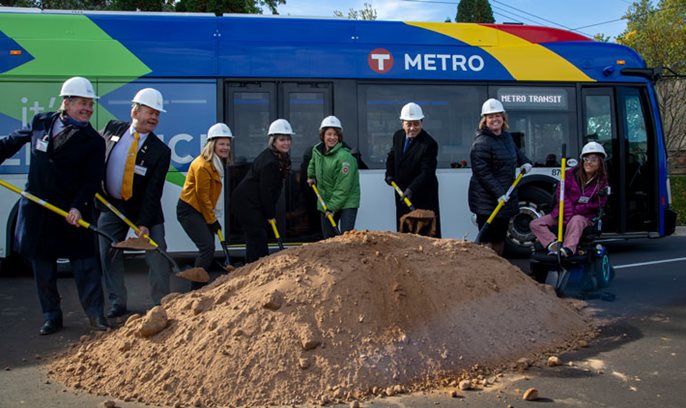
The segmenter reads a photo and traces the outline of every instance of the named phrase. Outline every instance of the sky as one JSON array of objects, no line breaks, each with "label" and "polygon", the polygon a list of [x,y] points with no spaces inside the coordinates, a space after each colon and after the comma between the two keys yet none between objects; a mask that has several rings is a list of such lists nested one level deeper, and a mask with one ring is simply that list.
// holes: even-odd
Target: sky
[{"label": "sky", "polygon": [[[531,25],[541,25],[569,29],[590,37],[598,33],[610,36],[611,40],[624,31],[626,24],[622,17],[633,3],[629,0],[489,0],[497,23],[510,22],[520,22]],[[333,10],[340,10],[345,16],[351,8],[357,10],[363,9],[365,2],[370,3],[377,12],[377,20],[415,21],[420,22],[441,22],[449,18],[454,21],[459,0],[339,0],[335,1],[317,0],[286,0],[286,4],[278,6],[278,10],[281,15],[320,17],[333,17]]]}]

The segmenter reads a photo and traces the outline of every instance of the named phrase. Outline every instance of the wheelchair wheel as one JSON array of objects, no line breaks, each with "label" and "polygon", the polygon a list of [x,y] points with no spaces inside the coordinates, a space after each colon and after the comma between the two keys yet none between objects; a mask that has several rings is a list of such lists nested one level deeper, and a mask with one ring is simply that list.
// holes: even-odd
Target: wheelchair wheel
[{"label": "wheelchair wheel", "polygon": [[614,271],[610,263],[607,253],[603,253],[602,255],[594,260],[593,269],[594,275],[598,288],[607,288],[614,277]]}]

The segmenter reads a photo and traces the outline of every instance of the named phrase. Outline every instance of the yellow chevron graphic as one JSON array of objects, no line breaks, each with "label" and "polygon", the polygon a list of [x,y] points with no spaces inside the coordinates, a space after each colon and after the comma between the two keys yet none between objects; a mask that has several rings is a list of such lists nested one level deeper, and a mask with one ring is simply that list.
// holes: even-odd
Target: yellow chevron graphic
[{"label": "yellow chevron graphic", "polygon": [[532,43],[524,39],[501,30],[473,23],[457,24],[414,22],[406,22],[406,24],[442,34],[482,49],[500,62],[503,66],[516,80],[547,81],[596,82],[561,56],[540,45]]}]

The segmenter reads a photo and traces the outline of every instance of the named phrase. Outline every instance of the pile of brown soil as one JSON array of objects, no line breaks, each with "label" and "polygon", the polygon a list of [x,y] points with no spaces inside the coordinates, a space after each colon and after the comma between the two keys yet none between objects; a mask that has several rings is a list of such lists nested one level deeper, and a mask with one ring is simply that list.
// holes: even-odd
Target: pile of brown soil
[{"label": "pile of brown soil", "polygon": [[200,290],[183,295],[172,294],[144,317],[132,315],[123,328],[77,347],[51,364],[51,377],[71,387],[103,395],[163,405],[228,406],[313,403],[350,400],[430,388],[477,366],[493,369],[552,350],[573,347],[574,342],[587,335],[591,328],[573,309],[490,250],[465,241],[432,239],[415,235],[374,232],[352,232],[325,241],[283,251],[246,266]]}]

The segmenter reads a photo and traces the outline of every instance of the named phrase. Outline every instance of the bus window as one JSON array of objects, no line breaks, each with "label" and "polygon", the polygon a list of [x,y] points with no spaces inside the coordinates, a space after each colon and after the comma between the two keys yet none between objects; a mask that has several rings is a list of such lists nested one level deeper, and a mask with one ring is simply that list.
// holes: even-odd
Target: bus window
[{"label": "bus window", "polygon": [[422,108],[425,116],[423,127],[437,142],[439,147],[438,168],[449,168],[451,163],[458,163],[463,160],[468,162],[470,149],[478,124],[481,104],[486,98],[486,88],[480,86],[387,84],[381,85],[370,85],[364,84],[359,86],[360,148],[370,168],[380,169],[384,168],[387,155],[391,148],[392,135],[401,128],[399,117],[402,106],[411,101],[418,103]]},{"label": "bus window", "polygon": [[497,98],[502,101],[508,116],[509,131],[514,135],[519,135],[521,140],[520,147],[527,156],[536,166],[555,167],[560,165],[561,144],[565,143],[569,146],[575,142],[576,129],[575,100],[574,90],[570,88],[548,87],[509,87],[496,88]]},{"label": "bus window", "polygon": [[234,163],[239,164],[252,162],[257,155],[267,147],[267,133],[268,127],[272,120],[276,119],[276,100],[275,83],[227,83],[226,102],[228,123],[236,137],[233,147]]},{"label": "bus window", "polygon": [[290,154],[293,161],[298,162],[302,159],[305,151],[320,142],[319,137],[319,127],[322,119],[327,116],[332,114],[330,91],[328,86],[317,86],[317,84],[295,84],[287,83],[282,85],[284,92],[283,102],[285,103],[284,111],[284,116],[291,124],[295,133],[293,137],[292,145]]},{"label": "bus window", "polygon": [[626,147],[625,158],[625,176],[627,212],[627,231],[653,231],[656,227],[655,207],[651,197],[655,197],[654,192],[653,173],[650,166],[651,144],[648,138],[647,125],[641,97],[638,89],[630,88],[619,88],[619,108],[623,130],[623,142]]}]

